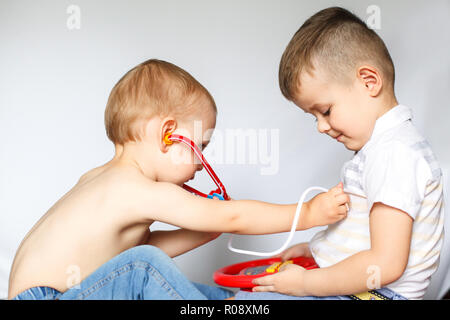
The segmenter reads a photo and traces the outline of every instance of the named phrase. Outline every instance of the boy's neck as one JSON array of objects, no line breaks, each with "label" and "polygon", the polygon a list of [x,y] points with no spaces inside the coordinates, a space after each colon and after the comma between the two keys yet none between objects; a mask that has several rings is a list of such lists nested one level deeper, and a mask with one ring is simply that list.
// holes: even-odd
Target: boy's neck
[{"label": "boy's neck", "polygon": [[387,98],[382,100],[382,101],[379,105],[379,111],[377,115],[377,120],[386,113],[393,108],[398,105],[398,102],[394,94],[392,94],[387,97]]},{"label": "boy's neck", "polygon": [[[386,113],[393,108],[398,105],[398,102],[394,94],[390,94],[386,99],[381,100],[379,104],[378,105],[378,111],[376,115],[376,120],[377,120]],[[355,150],[354,155],[355,155],[361,150]]]}]

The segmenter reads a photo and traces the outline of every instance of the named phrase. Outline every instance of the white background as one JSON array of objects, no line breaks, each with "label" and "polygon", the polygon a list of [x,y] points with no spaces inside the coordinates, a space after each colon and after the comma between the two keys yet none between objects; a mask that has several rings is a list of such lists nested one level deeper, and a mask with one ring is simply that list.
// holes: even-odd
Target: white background
[{"label": "white background", "polygon": [[[254,199],[278,203],[295,203],[304,189],[314,184],[329,188],[338,183],[341,165],[352,157],[352,153],[328,137],[317,133],[313,120],[283,98],[278,88],[278,67],[281,54],[294,33],[309,16],[326,7],[337,5],[347,8],[365,20],[371,15],[366,12],[368,5],[377,5],[381,11],[381,29],[377,31],[387,44],[396,68],[396,94],[399,102],[412,108],[416,125],[429,140],[443,168],[450,167],[449,129],[450,111],[448,100],[450,85],[450,2],[445,0],[423,1],[207,1],[89,1],[85,0],[63,1],[23,1],[1,0],[0,8],[0,297],[6,297],[9,271],[15,252],[23,237],[39,218],[64,194],[72,187],[83,173],[110,160],[114,152],[112,143],[106,138],[103,122],[104,108],[111,88],[125,72],[146,59],[157,58],[169,61],[185,69],[205,85],[215,98],[219,112],[216,130],[235,129],[278,129],[280,134],[279,169],[275,175],[261,175],[262,164],[212,164],[233,199]],[[217,241],[174,259],[190,280],[211,284],[213,271],[225,265],[254,258],[229,252],[225,247],[229,235],[222,235]],[[284,235],[237,237],[236,246],[262,251],[276,249],[283,241]],[[444,256],[438,273],[428,293],[427,298],[436,298],[449,268],[448,259]],[[69,15],[66,11],[70,4],[78,5],[81,10],[81,29],[69,30],[66,24]],[[214,186],[203,171],[192,185],[207,192]],[[309,240],[319,228],[296,234],[295,242]],[[172,229],[169,225],[157,224],[154,229]]]}]

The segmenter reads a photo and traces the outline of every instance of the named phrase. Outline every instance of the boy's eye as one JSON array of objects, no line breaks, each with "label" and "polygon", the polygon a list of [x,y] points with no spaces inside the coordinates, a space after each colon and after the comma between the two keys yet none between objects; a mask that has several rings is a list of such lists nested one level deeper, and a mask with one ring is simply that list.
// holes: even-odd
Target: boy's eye
[{"label": "boy's eye", "polygon": [[[321,114],[324,116],[329,116],[330,114],[331,107],[324,113]],[[316,117],[315,120],[316,123],[318,121]]]}]

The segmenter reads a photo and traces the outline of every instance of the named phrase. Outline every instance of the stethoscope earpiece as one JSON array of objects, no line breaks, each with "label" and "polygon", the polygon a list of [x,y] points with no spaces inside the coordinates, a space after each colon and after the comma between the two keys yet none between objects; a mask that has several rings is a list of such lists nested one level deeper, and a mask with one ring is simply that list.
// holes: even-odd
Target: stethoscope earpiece
[{"label": "stethoscope earpiece", "polygon": [[172,133],[167,133],[164,137],[164,139],[163,140],[166,145],[172,145],[173,143],[174,142],[169,139],[169,138],[171,134]]}]

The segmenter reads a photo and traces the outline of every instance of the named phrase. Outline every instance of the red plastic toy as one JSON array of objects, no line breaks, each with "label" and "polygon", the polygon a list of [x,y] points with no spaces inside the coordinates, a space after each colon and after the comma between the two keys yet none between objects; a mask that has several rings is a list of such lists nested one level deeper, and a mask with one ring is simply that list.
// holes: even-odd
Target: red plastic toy
[{"label": "red plastic toy", "polygon": [[230,200],[230,197],[228,195],[224,186],[216,174],[203,155],[201,151],[198,147],[193,141],[186,137],[176,134],[172,134],[168,133],[164,138],[165,143],[169,145],[175,142],[179,142],[184,144],[190,148],[201,162],[203,166],[214,182],[218,188],[218,189],[212,191],[208,194],[203,193],[185,184],[183,186],[184,189],[190,192],[203,197],[212,199],[217,198],[221,200]]},{"label": "red plastic toy", "polygon": [[[245,290],[249,290],[255,286],[252,282],[253,279],[264,276],[276,273],[281,266],[283,264],[280,258],[270,258],[266,259],[263,259],[248,261],[227,266],[217,270],[213,275],[213,280],[219,285],[227,287],[236,287]],[[311,269],[318,268],[318,266],[313,258],[301,257],[297,257],[283,263],[286,263],[293,263],[301,266],[308,270]]]}]

